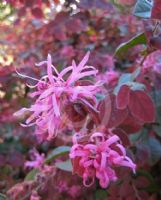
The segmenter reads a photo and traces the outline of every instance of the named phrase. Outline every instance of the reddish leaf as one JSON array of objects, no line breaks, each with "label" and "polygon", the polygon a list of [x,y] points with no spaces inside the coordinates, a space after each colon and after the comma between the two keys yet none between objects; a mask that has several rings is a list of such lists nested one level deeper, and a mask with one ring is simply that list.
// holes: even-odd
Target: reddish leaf
[{"label": "reddish leaf", "polygon": [[161,49],[161,33],[160,35],[151,37],[150,40],[150,45],[157,49]]},{"label": "reddish leaf", "polygon": [[150,151],[147,145],[145,144],[140,143],[136,145],[136,156],[135,154],[136,158],[136,161],[140,166],[145,164],[146,163],[147,165],[150,155]]},{"label": "reddish leaf", "polygon": [[150,39],[153,34],[154,26],[153,27],[153,22],[151,20],[145,21],[147,20],[143,21],[144,27],[144,31],[148,45],[150,43]]},{"label": "reddish leaf", "polygon": [[59,0],[54,0],[55,5],[56,4],[59,4]]},{"label": "reddish leaf", "polygon": [[62,41],[62,40],[66,40],[67,39],[66,34],[63,28],[58,26],[54,28],[53,27],[53,31],[55,38]]},{"label": "reddish leaf", "polygon": [[74,122],[79,122],[85,118],[87,114],[82,105],[77,103],[77,104],[75,103],[74,105],[70,103],[68,103],[65,107],[65,111],[68,116],[69,120],[70,120]]},{"label": "reddish leaf", "polygon": [[137,118],[134,118],[130,113],[127,117],[122,123],[119,127],[120,128],[124,130],[125,132],[130,134],[138,132],[140,129],[141,131],[142,125],[139,120],[135,119]]},{"label": "reddish leaf", "polygon": [[82,100],[84,99],[79,99],[78,102],[79,103],[83,106],[84,110],[88,113],[91,118],[95,123],[96,124],[100,124],[99,114],[98,114],[97,110],[89,106],[88,103],[92,104],[95,102],[91,102],[93,101],[87,99],[85,100],[86,99]]},{"label": "reddish leaf", "polygon": [[152,10],[151,18],[157,19],[161,19],[161,1],[159,0],[154,0],[154,4]]},{"label": "reddish leaf", "polygon": [[105,127],[108,125],[110,116],[111,116],[111,106],[112,108],[111,103],[111,99],[109,95],[108,95],[105,97],[106,98],[101,101],[100,102],[98,106],[99,116],[100,122],[101,120],[101,124],[104,128]]},{"label": "reddish leaf", "polygon": [[155,118],[155,110],[154,105],[152,100],[145,92],[141,91],[130,91],[130,99],[129,108],[131,112],[131,114],[139,120],[143,121],[144,122],[153,122]]},{"label": "reddish leaf", "polygon": [[34,17],[39,18],[37,19],[42,18],[44,17],[42,10],[38,7],[36,7],[31,10],[31,11]]},{"label": "reddish leaf", "polygon": [[129,98],[130,90],[128,86],[127,85],[123,85],[120,89],[116,97],[116,102],[118,110],[119,109],[124,109],[128,106],[129,102]]},{"label": "reddish leaf", "polygon": [[35,0],[25,0],[25,6],[27,7],[31,7],[35,4]]},{"label": "reddish leaf", "polygon": [[150,183],[148,178],[143,176],[139,176],[135,181],[134,179],[134,182],[137,187],[137,188],[142,189],[148,187]]},{"label": "reddish leaf", "polygon": [[67,116],[68,119],[67,123],[71,123],[76,130],[79,131],[81,127],[82,127],[85,122],[85,117],[86,119],[87,114],[83,106],[83,105],[78,103],[73,105],[74,104],[68,103],[65,105],[65,109],[64,110],[66,115],[68,115],[64,118],[66,119]]},{"label": "reddish leaf", "polygon": [[116,103],[116,99],[114,95],[111,95],[111,113],[110,118],[108,123],[108,127],[110,128],[118,126],[122,123],[127,116],[128,114],[128,109],[125,109],[121,110],[117,108]]},{"label": "reddish leaf", "polygon": [[124,146],[129,146],[130,144],[129,138],[125,131],[120,128],[117,128],[112,131],[112,132],[117,135],[118,135],[122,142]]},{"label": "reddish leaf", "polygon": [[133,194],[133,188],[131,186],[130,182],[124,181],[124,183],[120,186],[120,190],[119,193],[122,199],[124,199],[125,197],[125,200],[128,196]]},{"label": "reddish leaf", "polygon": [[79,19],[71,18],[70,20],[66,21],[65,26],[68,31],[68,32],[73,33],[80,33],[81,31],[85,31],[87,27],[85,23],[84,25],[83,22]]},{"label": "reddish leaf", "polygon": [[5,156],[0,154],[0,167],[5,166],[6,162],[6,157]]},{"label": "reddish leaf", "polygon": [[23,8],[19,9],[18,14],[19,17],[23,17],[26,13],[26,8],[25,7],[21,7]]}]

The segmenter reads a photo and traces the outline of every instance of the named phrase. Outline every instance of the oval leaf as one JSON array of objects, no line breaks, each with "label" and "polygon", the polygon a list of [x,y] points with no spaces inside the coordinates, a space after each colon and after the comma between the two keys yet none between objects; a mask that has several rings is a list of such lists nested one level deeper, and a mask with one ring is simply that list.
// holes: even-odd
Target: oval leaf
[{"label": "oval leaf", "polygon": [[117,108],[116,101],[116,99],[114,95],[111,95],[111,113],[108,124],[108,128],[110,128],[118,126],[122,123],[127,116],[128,114],[128,110],[126,109],[122,109],[122,110]]},{"label": "oval leaf", "polygon": [[134,15],[138,17],[145,18],[149,18],[151,17],[151,13],[153,4],[153,1],[149,0],[138,0],[135,6],[134,11]]},{"label": "oval leaf", "polygon": [[120,109],[124,109],[128,106],[129,102],[130,90],[128,86],[127,85],[123,85],[120,89],[117,96],[116,95],[116,100],[117,108]]},{"label": "oval leaf", "polygon": [[40,170],[36,168],[32,170],[26,175],[25,180],[26,181],[34,180],[34,179],[36,175],[39,171]]},{"label": "oval leaf", "polygon": [[72,165],[71,160],[66,160],[68,161],[58,162],[55,164],[57,168],[62,170],[65,171],[72,172],[73,168]]},{"label": "oval leaf", "polygon": [[72,147],[66,146],[61,146],[56,148],[51,152],[50,153],[47,158],[45,162],[45,163],[49,163],[54,159],[58,157],[66,154],[70,152],[70,148]]},{"label": "oval leaf", "polygon": [[159,0],[154,0],[154,5],[152,9],[152,13],[151,18],[157,19],[161,19],[161,1]]},{"label": "oval leaf", "polygon": [[118,56],[122,54],[123,54],[123,53],[128,51],[128,49],[140,44],[145,44],[147,43],[145,34],[143,33],[141,33],[139,34],[128,41],[119,45],[115,52],[115,55]]},{"label": "oval leaf", "polygon": [[134,118],[130,113],[127,117],[122,123],[119,127],[119,128],[123,129],[126,133],[131,134],[135,133],[142,129],[142,123],[141,125],[140,121],[135,118]]},{"label": "oval leaf", "polygon": [[44,17],[44,15],[42,11],[39,7],[36,7],[31,10],[32,14],[35,18],[39,19]]},{"label": "oval leaf", "polygon": [[161,143],[156,139],[152,137],[150,137],[148,141],[148,145],[150,149],[151,153],[150,158],[150,164],[152,164],[152,165],[159,161],[161,157]]},{"label": "oval leaf", "polygon": [[7,200],[9,198],[5,197],[7,196],[1,193],[0,194],[0,200]]},{"label": "oval leaf", "polygon": [[132,115],[138,119],[144,122],[153,122],[155,118],[155,110],[154,105],[152,100],[145,92],[141,91],[130,91],[130,99],[129,108],[131,112]]}]

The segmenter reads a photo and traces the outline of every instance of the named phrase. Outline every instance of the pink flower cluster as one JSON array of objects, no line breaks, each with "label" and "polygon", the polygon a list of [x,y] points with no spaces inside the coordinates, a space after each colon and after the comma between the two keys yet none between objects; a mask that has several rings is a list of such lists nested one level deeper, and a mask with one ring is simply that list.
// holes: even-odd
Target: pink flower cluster
[{"label": "pink flower cluster", "polygon": [[90,141],[88,143],[84,144],[79,144],[77,139],[77,135],[75,135],[73,140],[74,144],[71,149],[70,156],[72,160],[73,168],[73,172],[78,174],[79,176],[83,177],[83,181],[84,185],[88,187],[92,185],[95,181],[95,177],[100,180],[99,181],[100,185],[102,188],[106,188],[109,184],[112,181],[116,181],[117,179],[116,173],[115,171],[115,167],[118,167],[123,166],[131,168],[135,174],[135,170],[136,166],[128,156],[126,156],[126,151],[124,147],[120,144],[120,140],[118,136],[116,135],[111,135],[111,136],[107,138],[104,134],[100,132],[96,132],[90,137]]},{"label": "pink flower cluster", "polygon": [[[98,112],[97,107],[99,102],[96,97],[96,94],[100,91],[100,87],[103,84],[101,80],[97,81],[94,85],[92,82],[82,79],[88,76],[96,76],[98,71],[92,66],[86,66],[89,56],[88,52],[77,66],[74,60],[71,66],[64,68],[60,73],[52,64],[51,56],[48,55],[47,61],[40,62],[37,66],[47,65],[47,75],[43,76],[40,80],[30,77],[25,77],[31,78],[37,81],[37,85],[29,87],[36,87],[36,91],[30,94],[32,97],[36,97],[35,103],[29,108],[23,108],[14,115],[20,116],[27,112],[32,113],[23,125],[24,126],[29,126],[36,125],[36,133],[39,137],[49,140],[56,136],[58,130],[62,130],[64,123],[64,119],[65,105],[80,103],[80,102],[87,107]],[[95,132],[91,137],[87,136],[84,142],[80,142],[78,136],[83,133],[76,133],[73,137],[73,145],[71,149],[70,156],[73,166],[73,171],[83,178],[84,185],[88,187],[92,185],[97,177],[102,188],[106,188],[111,181],[116,181],[117,177],[115,169],[116,167],[125,166],[131,168],[135,172],[136,165],[132,161],[126,154],[125,148],[121,145],[119,137],[115,135],[110,130],[108,135],[101,132]],[[45,158],[44,154],[40,154],[35,150],[32,151],[32,161],[27,161],[25,164],[26,167],[37,168],[41,169],[45,163]],[[118,78],[117,77],[117,73],[110,72],[108,77],[111,78],[108,83]],[[74,126],[71,127],[75,130]]]},{"label": "pink flower cluster", "polygon": [[[96,110],[97,103],[96,94],[100,85],[102,85],[101,81],[99,81],[94,84],[81,84],[81,79],[85,77],[97,74],[98,70],[91,66],[86,65],[89,57],[89,53],[87,53],[80,63],[77,66],[74,60],[71,66],[64,68],[60,73],[52,64],[51,56],[48,55],[47,61],[40,62],[37,66],[41,66],[47,63],[47,75],[43,76],[38,82],[35,86],[38,89],[30,95],[37,98],[34,104],[29,108],[23,108],[14,114],[17,116],[20,116],[27,112],[31,112],[32,113],[23,126],[29,126],[36,125],[36,134],[40,137],[44,138],[44,135],[46,135],[45,139],[49,140],[57,135],[57,130],[61,128],[63,117],[64,106],[67,102],[74,103],[78,101],[82,102],[89,107]],[[32,78],[27,76],[26,76],[27,78]],[[37,80],[33,78],[32,79]]]},{"label": "pink flower cluster", "polygon": [[40,156],[39,152],[35,149],[34,148],[31,152],[31,161],[26,161],[25,163],[25,167],[32,168],[36,168],[40,169],[43,165],[45,161],[45,154],[41,154]]}]

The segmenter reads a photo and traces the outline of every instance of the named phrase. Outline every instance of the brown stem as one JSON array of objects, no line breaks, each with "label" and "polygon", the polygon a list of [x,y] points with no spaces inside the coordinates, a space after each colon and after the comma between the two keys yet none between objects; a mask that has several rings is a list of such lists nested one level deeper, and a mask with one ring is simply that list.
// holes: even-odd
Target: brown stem
[{"label": "brown stem", "polygon": [[136,200],[143,200],[140,196],[136,187],[133,182],[132,185],[132,186],[134,190],[136,198],[138,199]]}]

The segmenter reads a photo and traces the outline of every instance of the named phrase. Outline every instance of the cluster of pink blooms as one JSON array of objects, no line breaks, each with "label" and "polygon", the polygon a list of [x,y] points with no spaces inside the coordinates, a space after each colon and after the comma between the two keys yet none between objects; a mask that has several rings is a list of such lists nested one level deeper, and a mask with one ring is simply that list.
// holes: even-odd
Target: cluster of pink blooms
[{"label": "cluster of pink blooms", "polygon": [[159,57],[160,59],[161,50],[158,50],[154,52],[149,55],[148,55],[143,64],[143,67],[144,71],[147,70],[151,69],[152,70],[158,74],[161,75],[161,63]]},{"label": "cluster of pink blooms", "polygon": [[109,184],[112,181],[116,181],[117,177],[115,171],[115,167],[123,166],[131,168],[135,174],[135,170],[136,166],[128,156],[126,156],[126,151],[124,147],[120,144],[120,140],[118,136],[116,135],[112,135],[107,138],[104,134],[100,132],[95,132],[90,138],[89,142],[86,144],[79,144],[77,138],[79,138],[79,134],[75,135],[73,140],[74,144],[72,147],[70,154],[70,158],[72,159],[74,173],[76,173],[80,176],[83,177],[83,181],[84,185],[88,187],[92,185],[95,181],[95,177],[100,180],[99,181],[100,185],[102,188],[106,188]]},{"label": "cluster of pink blooms", "polygon": [[[47,61],[44,61],[36,65],[41,66],[47,63],[47,74],[40,79],[35,86],[37,90],[30,95],[37,98],[34,104],[29,108],[23,108],[14,114],[20,116],[26,112],[30,112],[32,113],[23,126],[29,126],[36,125],[36,132],[37,136],[47,135],[45,139],[49,140],[53,138],[57,135],[57,131],[61,129],[63,121],[63,114],[66,103],[70,103],[73,104],[78,102],[82,102],[88,107],[95,110],[97,112],[98,101],[96,96],[103,82],[100,80],[94,84],[92,82],[88,81],[81,82],[84,77],[96,75],[98,71],[92,66],[86,65],[89,57],[89,53],[87,53],[80,63],[77,66],[74,60],[71,66],[67,67],[60,72],[52,65],[51,55],[48,55]],[[80,144],[78,140],[79,133],[76,133],[73,137],[73,145],[71,149],[70,156],[73,166],[73,171],[82,177],[83,177],[83,182],[85,186],[91,186],[94,182],[96,177],[98,179],[102,188],[106,188],[111,181],[117,181],[117,176],[115,171],[115,167],[124,166],[131,168],[135,172],[136,166],[126,154],[125,148],[121,145],[119,137],[111,133],[107,135],[100,132],[95,132],[90,138],[90,139]],[[45,158],[43,154],[41,155],[34,149],[33,154],[32,161],[27,161],[24,166],[29,167],[40,168],[44,165]],[[115,78],[115,74],[110,74]],[[27,77],[30,78],[37,80],[31,77]]]},{"label": "cluster of pink blooms", "polygon": [[37,135],[44,138],[44,134],[47,136],[46,139],[49,140],[57,135],[57,132],[60,128],[63,120],[62,116],[64,105],[69,102],[74,103],[78,101],[82,102],[89,107],[96,110],[97,103],[96,94],[99,88],[102,83],[103,82],[99,81],[94,84],[92,84],[82,85],[80,81],[82,78],[93,75],[96,75],[98,71],[94,67],[86,65],[89,57],[89,53],[87,53],[80,63],[77,66],[74,60],[71,66],[64,68],[59,74],[58,70],[52,65],[51,55],[48,55],[47,61],[40,62],[37,66],[41,66],[47,63],[47,75],[43,76],[38,82],[35,86],[38,89],[30,95],[37,98],[35,102],[30,108],[23,108],[14,114],[16,116],[20,116],[27,112],[31,112],[32,114],[26,121],[22,126],[31,126],[36,125],[36,131],[35,131]]},{"label": "cluster of pink blooms", "polygon": [[43,165],[45,161],[45,154],[41,154],[40,156],[39,152],[35,149],[34,148],[31,152],[31,156],[29,157],[31,157],[31,161],[26,161],[25,163],[25,167],[30,168],[41,168]]}]

